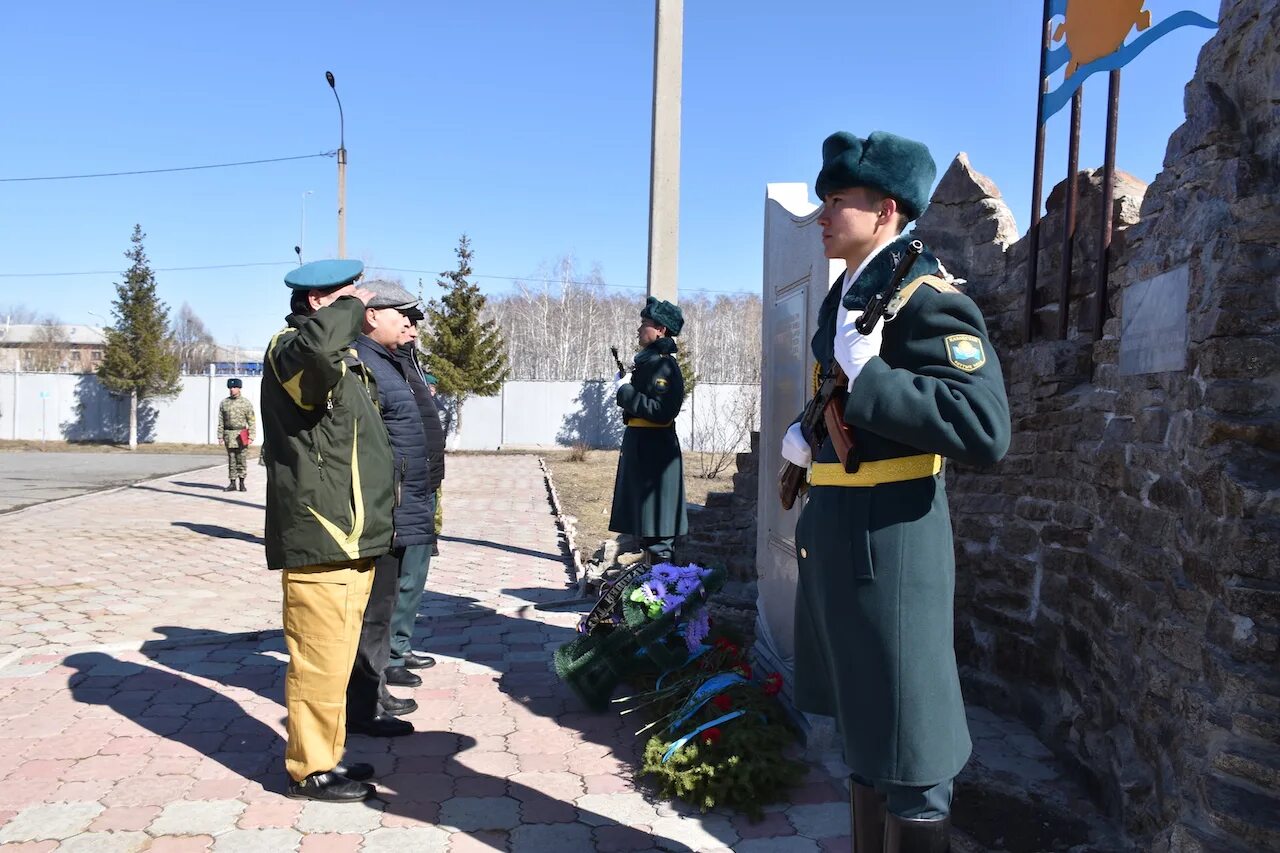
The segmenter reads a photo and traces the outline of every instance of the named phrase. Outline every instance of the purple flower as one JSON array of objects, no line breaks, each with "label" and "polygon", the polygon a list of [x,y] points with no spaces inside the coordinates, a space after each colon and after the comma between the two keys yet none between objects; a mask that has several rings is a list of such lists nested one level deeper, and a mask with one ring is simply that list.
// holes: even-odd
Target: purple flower
[{"label": "purple flower", "polygon": [[677,581],[681,576],[681,569],[669,563],[661,563],[656,565],[650,570],[650,578],[666,583],[671,583]]},{"label": "purple flower", "polygon": [[685,640],[690,653],[695,652],[700,646],[709,633],[709,613],[707,608],[703,606],[698,608],[694,613],[688,616],[685,625]]},{"label": "purple flower", "polygon": [[701,580],[696,577],[685,576],[680,578],[676,583],[676,592],[683,596],[687,596],[693,593],[701,587]]},{"label": "purple flower", "polygon": [[669,612],[681,606],[686,600],[685,596],[672,593],[670,593],[662,599],[662,608],[663,612]]},{"label": "purple flower", "polygon": [[666,598],[668,594],[668,590],[666,586],[662,581],[654,579],[646,582],[640,587],[649,602],[663,602]]}]

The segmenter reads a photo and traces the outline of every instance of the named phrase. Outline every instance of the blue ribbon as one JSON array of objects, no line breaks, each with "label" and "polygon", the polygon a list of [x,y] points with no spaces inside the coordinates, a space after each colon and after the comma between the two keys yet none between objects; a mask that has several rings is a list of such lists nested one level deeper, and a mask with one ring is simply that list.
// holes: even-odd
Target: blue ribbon
[{"label": "blue ribbon", "polygon": [[659,676],[655,685],[655,689],[660,689],[663,681],[667,676],[682,669],[712,649],[712,647],[702,643],[697,651],[690,654],[683,663],[665,671]]},{"label": "blue ribbon", "polygon": [[671,744],[660,761],[664,764],[684,745],[699,734],[708,729],[743,715],[745,711],[737,710],[724,715],[700,726],[693,731],[681,737]]},{"label": "blue ribbon", "polygon": [[668,727],[668,731],[673,730],[685,722],[705,704],[711,698],[734,684],[745,683],[746,679],[736,673],[718,673],[702,684],[686,702],[677,718]]}]

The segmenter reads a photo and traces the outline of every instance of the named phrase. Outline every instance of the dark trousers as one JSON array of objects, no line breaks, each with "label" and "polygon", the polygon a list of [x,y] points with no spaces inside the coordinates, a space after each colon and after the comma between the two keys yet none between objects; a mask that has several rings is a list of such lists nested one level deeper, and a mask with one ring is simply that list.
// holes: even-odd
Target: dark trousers
[{"label": "dark trousers", "polygon": [[910,818],[935,819],[950,815],[953,790],[953,780],[948,780],[933,786],[924,787],[901,785],[885,782],[873,782],[853,773],[852,780],[866,787],[871,787],[886,797],[886,810],[899,817]]},{"label": "dark trousers", "polygon": [[375,560],[373,583],[364,615],[357,646],[355,659],[347,689],[347,719],[353,721],[368,721],[380,712],[378,701],[383,674],[389,654],[390,625],[396,598],[400,564],[405,548],[395,548]]},{"label": "dark trousers", "polygon": [[394,609],[391,619],[389,667],[404,666],[404,656],[411,651],[411,642],[415,627],[418,610],[428,575],[431,555],[431,544],[407,546],[403,554]]},{"label": "dark trousers", "polygon": [[640,537],[641,546],[647,553],[653,565],[670,561],[673,554],[675,536],[670,537]]}]

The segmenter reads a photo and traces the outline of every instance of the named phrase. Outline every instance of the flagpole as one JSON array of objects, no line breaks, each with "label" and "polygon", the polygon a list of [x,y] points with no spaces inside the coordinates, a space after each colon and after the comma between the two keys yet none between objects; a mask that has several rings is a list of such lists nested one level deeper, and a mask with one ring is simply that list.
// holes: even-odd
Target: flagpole
[{"label": "flagpole", "polygon": [[1078,173],[1083,87],[1083,82],[1072,97],[1068,161],[1068,175],[1064,216],[1062,259],[1062,276],[1059,305],[1058,339],[1066,340],[1068,335],[1070,295],[1073,261],[1073,245],[1076,228],[1078,187]]},{"label": "flagpole", "polygon": [[1121,78],[1120,69],[1110,71],[1109,80],[1108,102],[1101,221],[1101,230],[1098,257],[1098,266],[1094,298],[1093,331],[1094,341],[1102,338],[1108,302],[1109,255],[1113,232],[1113,214],[1115,163],[1118,127],[1119,94]]},{"label": "flagpole", "polygon": [[1038,271],[1039,231],[1041,216],[1041,199],[1043,188],[1043,175],[1045,140],[1044,108],[1043,99],[1048,90],[1048,83],[1046,71],[1047,55],[1051,39],[1049,13],[1051,0],[1044,0],[1042,35],[1037,96],[1036,132],[1030,225],[1027,237],[1029,255],[1023,319],[1023,343],[1031,343],[1033,335],[1034,301]]}]

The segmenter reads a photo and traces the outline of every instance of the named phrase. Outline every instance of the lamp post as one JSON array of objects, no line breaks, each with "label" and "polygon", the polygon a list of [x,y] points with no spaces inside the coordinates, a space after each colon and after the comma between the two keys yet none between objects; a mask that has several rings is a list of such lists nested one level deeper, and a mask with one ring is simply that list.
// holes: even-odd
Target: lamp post
[{"label": "lamp post", "polygon": [[334,75],[329,71],[325,71],[325,78],[334,94],[338,105],[340,121],[340,145],[337,153],[338,185],[338,258],[345,258],[345,174],[347,158],[345,146],[344,118],[340,99],[336,91],[336,83]]},{"label": "lamp post", "polygon": [[297,254],[301,263],[302,259],[302,253],[305,246],[306,201],[307,197],[313,194],[315,191],[307,190],[301,194],[300,236]]}]

